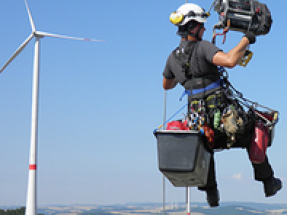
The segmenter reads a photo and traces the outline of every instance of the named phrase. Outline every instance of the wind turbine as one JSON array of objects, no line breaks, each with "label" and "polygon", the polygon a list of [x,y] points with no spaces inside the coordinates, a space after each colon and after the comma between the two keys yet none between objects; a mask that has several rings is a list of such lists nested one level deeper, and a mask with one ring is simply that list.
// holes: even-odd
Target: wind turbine
[{"label": "wind turbine", "polygon": [[42,32],[36,30],[34,22],[28,5],[27,0],[25,0],[26,9],[29,17],[30,24],[32,29],[32,33],[28,37],[13,54],[5,64],[0,70],[1,74],[5,68],[15,59],[33,38],[35,37],[35,46],[34,59],[33,76],[32,99],[32,106],[31,129],[30,145],[29,168],[29,173],[27,193],[26,206],[26,215],[37,215],[37,194],[36,190],[37,186],[36,182],[37,182],[36,178],[37,160],[37,149],[38,123],[38,103],[39,81],[39,61],[40,43],[40,39],[46,36],[51,37],[69,39],[76,40],[91,41],[99,42],[103,40],[96,40],[92,39],[84,38],[73,37]]}]

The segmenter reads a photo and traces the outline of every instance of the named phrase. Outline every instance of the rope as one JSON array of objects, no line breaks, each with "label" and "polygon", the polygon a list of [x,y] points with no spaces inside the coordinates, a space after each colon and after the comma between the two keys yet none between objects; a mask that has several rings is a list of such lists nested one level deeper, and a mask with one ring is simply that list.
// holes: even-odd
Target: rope
[{"label": "rope", "polygon": [[212,8],[215,4],[217,0],[214,0],[211,6],[208,11],[209,14]]},{"label": "rope", "polygon": [[[165,89],[164,96],[164,103],[163,116],[163,126],[166,120],[166,99],[167,93]],[[165,125],[164,128],[165,130]]]},{"label": "rope", "polygon": [[156,129],[154,131],[155,134],[155,131],[161,129],[162,128],[173,118],[181,111],[188,105],[188,103],[186,104],[181,108],[167,120],[161,125]]}]

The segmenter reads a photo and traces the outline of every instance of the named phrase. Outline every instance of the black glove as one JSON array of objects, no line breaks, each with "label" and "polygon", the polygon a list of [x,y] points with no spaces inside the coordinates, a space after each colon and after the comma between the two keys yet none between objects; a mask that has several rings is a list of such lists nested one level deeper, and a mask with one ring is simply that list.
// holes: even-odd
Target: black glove
[{"label": "black glove", "polygon": [[254,44],[256,42],[256,38],[254,33],[252,32],[248,32],[243,36],[245,37],[249,40],[249,44]]}]

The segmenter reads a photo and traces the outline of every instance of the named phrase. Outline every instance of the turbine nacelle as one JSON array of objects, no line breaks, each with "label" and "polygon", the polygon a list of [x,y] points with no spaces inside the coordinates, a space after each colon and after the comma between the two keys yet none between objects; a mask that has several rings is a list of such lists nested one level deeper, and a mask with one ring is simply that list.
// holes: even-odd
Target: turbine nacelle
[{"label": "turbine nacelle", "polygon": [[36,37],[41,38],[45,37],[44,36],[41,32],[35,31],[31,33]]}]

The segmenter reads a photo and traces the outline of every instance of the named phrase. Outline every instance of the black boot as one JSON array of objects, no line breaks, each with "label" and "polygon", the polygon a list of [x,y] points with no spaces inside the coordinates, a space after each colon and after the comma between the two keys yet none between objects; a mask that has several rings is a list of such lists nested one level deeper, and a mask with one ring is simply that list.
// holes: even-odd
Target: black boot
[{"label": "black boot", "polygon": [[278,191],[282,188],[282,183],[280,179],[272,177],[272,178],[266,181],[263,181],[264,187],[265,196],[268,197],[275,195],[277,192]]},{"label": "black boot", "polygon": [[219,191],[216,189],[212,190],[210,190],[206,191],[207,197],[207,201],[210,206],[211,207],[215,207],[219,206],[219,199],[220,201],[219,195]]}]

